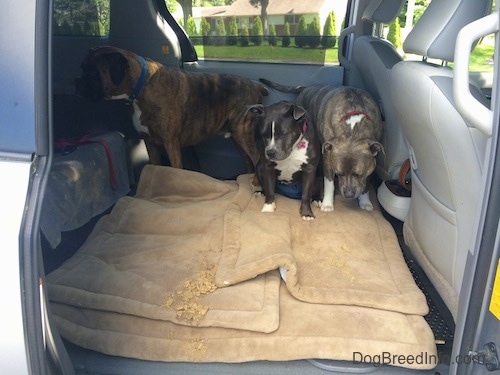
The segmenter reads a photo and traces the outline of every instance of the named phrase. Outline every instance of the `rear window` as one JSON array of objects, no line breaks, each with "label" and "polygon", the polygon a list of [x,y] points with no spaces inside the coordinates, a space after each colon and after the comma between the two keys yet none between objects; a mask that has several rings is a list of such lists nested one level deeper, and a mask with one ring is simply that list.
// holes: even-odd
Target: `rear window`
[{"label": "rear window", "polygon": [[53,0],[53,35],[60,35],[85,36],[98,36],[100,37],[109,35],[109,0],[82,0],[78,1],[58,0]]},{"label": "rear window", "polygon": [[227,0],[193,0],[193,9],[183,8],[176,0],[166,0],[167,7],[177,21],[184,29],[193,43],[199,58],[206,59],[246,61],[311,63],[315,64],[338,63],[338,36],[343,27],[348,0]]}]

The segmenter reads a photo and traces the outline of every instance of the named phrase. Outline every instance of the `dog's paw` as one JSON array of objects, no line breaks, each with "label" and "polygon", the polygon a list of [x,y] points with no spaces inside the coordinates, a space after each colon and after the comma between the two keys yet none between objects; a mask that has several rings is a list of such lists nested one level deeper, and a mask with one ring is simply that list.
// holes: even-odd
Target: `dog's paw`
[{"label": "dog's paw", "polygon": [[261,196],[265,196],[264,195],[262,191],[256,191],[253,193],[256,198],[260,198]]},{"label": "dog's paw", "polygon": [[367,211],[372,211],[374,208],[369,197],[368,193],[366,193],[359,196],[358,200],[360,208]]},{"label": "dog's paw", "polygon": [[360,203],[360,208],[367,211],[373,211],[374,208],[372,204],[371,203],[371,202],[361,204],[361,201]]},{"label": "dog's paw", "polygon": [[321,211],[326,212],[330,212],[334,211],[334,207],[333,204],[330,204],[324,202],[324,201],[319,204],[319,206]]},{"label": "dog's paw", "polygon": [[314,216],[304,215],[302,217],[303,220],[310,221],[314,220],[315,218]]},{"label": "dog's paw", "polygon": [[264,204],[263,208],[262,208],[261,212],[274,212],[276,210],[276,206],[275,202],[273,202],[269,204]]},{"label": "dog's paw", "polygon": [[328,212],[334,211],[334,207],[332,203],[332,205],[323,204],[323,202],[319,200],[315,200],[311,202],[314,206],[320,208],[321,211]]}]

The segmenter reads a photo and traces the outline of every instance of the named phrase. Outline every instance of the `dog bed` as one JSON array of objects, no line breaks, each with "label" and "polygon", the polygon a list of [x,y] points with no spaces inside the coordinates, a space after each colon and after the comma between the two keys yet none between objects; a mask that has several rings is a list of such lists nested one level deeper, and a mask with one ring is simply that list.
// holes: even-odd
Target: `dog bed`
[{"label": "dog bed", "polygon": [[356,352],[368,358],[390,352],[393,358],[414,358],[423,353],[431,360],[387,363],[412,368],[432,368],[438,363],[433,333],[423,317],[428,310],[425,298],[414,282],[404,261],[393,229],[378,210],[369,212],[358,209],[357,202],[336,197],[334,212],[326,213],[314,207],[315,221],[305,221],[300,218],[298,201],[278,196],[276,213],[260,213],[265,198],[255,196],[250,188],[251,175],[240,175],[236,181],[220,181],[196,172],[163,167],[146,166],[141,176],[136,196],[121,198],[110,213],[99,222],[82,248],[62,266],[47,276],[49,296],[58,328],[67,340],[83,347],[114,355],[162,361],[232,362],[318,358],[352,361]]}]

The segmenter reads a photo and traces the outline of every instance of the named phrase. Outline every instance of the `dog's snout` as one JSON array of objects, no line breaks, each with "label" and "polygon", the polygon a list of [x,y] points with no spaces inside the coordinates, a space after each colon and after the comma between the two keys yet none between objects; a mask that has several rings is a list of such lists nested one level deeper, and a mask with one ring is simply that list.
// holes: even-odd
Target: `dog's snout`
[{"label": "dog's snout", "polygon": [[355,198],[356,194],[355,189],[345,189],[344,193],[344,197],[350,199]]},{"label": "dog's snout", "polygon": [[272,159],[276,158],[277,154],[277,151],[274,149],[268,149],[267,151],[266,149],[266,154],[269,159]]}]

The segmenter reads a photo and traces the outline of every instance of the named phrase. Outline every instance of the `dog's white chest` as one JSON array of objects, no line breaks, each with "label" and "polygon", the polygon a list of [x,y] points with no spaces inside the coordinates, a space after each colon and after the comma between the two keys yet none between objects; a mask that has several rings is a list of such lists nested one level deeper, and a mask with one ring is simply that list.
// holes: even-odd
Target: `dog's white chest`
[{"label": "dog's white chest", "polygon": [[276,161],[275,169],[279,170],[280,174],[278,177],[279,181],[292,182],[293,178],[292,177],[295,172],[300,171],[303,164],[307,163],[308,159],[307,151],[308,147],[308,142],[306,139],[302,139],[295,146],[290,154],[287,158],[280,161]]},{"label": "dog's white chest", "polygon": [[[135,99],[132,103],[133,109],[132,119],[133,125],[135,129],[138,133],[144,133],[149,135],[149,131],[148,127],[143,125],[140,120],[140,118],[142,114],[142,112]],[[126,94],[122,94],[120,95],[112,96],[111,99],[114,100],[120,100],[127,99],[130,97]]]},{"label": "dog's white chest", "polygon": [[145,133],[149,135],[149,129],[141,123],[140,118],[142,114],[142,112],[136,101],[132,102],[133,107],[133,111],[132,120],[134,127],[138,133]]}]

